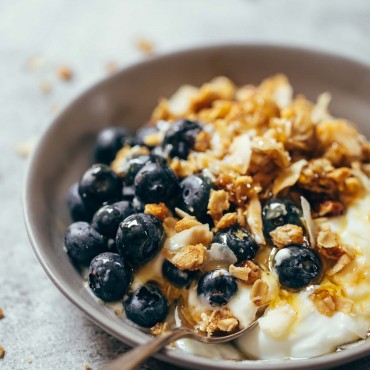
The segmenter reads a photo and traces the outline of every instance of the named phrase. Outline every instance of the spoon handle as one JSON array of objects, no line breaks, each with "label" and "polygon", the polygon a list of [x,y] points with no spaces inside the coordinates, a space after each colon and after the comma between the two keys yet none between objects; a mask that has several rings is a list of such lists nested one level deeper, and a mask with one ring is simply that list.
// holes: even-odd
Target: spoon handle
[{"label": "spoon handle", "polygon": [[165,346],[170,343],[179,339],[187,336],[191,336],[191,332],[187,329],[182,327],[166,332],[144,344],[137,347],[128,352],[114,360],[102,369],[105,370],[133,370],[148,358],[160,350]]}]

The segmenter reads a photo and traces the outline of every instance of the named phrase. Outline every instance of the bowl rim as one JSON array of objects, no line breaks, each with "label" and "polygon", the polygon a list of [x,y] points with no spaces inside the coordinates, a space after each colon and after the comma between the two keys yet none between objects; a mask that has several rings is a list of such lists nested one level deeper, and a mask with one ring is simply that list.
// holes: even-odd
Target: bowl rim
[{"label": "bowl rim", "polygon": [[[304,47],[295,44],[260,42],[231,42],[227,43],[215,43],[188,48],[183,48],[170,52],[151,57],[142,61],[130,64],[112,75],[98,81],[78,95],[54,118],[41,135],[36,146],[30,156],[28,163],[23,185],[22,198],[23,216],[28,237],[34,252],[39,262],[50,279],[59,290],[92,321],[114,337],[131,346],[141,345],[151,339],[147,335],[136,329],[135,338],[131,337],[133,333],[118,330],[108,316],[98,311],[92,313],[82,304],[77,293],[68,289],[59,281],[54,272],[54,266],[50,266],[46,260],[46,254],[40,246],[42,242],[37,235],[38,231],[37,222],[33,216],[33,210],[30,205],[33,189],[33,171],[37,159],[41,154],[51,134],[59,125],[59,121],[63,122],[63,116],[91,94],[109,81],[115,79],[117,75],[130,73],[139,68],[171,58],[177,58],[190,53],[198,53],[239,48],[254,50],[266,50],[280,52],[299,52],[318,57],[324,57],[350,64],[356,68],[361,68],[370,72],[370,66],[363,61],[329,51],[320,48]],[[261,360],[249,360],[241,361],[219,360],[199,356],[183,351],[173,350],[168,348],[158,353],[154,357],[165,362],[190,368],[207,369],[282,370],[289,369],[322,369],[344,364],[363,357],[370,353],[370,342],[369,345],[358,346],[341,352],[330,353],[317,357],[299,360],[275,360],[271,361]]]}]

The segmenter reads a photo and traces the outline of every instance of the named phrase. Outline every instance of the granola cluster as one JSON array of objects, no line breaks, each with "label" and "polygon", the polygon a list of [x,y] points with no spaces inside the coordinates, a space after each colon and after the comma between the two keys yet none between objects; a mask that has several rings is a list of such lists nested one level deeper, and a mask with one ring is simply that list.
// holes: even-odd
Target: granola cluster
[{"label": "granola cluster", "polygon": [[201,316],[201,323],[195,328],[201,331],[207,333],[207,336],[211,336],[218,332],[230,333],[235,331],[238,328],[239,324],[238,320],[232,315],[231,311],[227,308],[220,308],[222,309],[215,310],[208,314],[204,312]]}]

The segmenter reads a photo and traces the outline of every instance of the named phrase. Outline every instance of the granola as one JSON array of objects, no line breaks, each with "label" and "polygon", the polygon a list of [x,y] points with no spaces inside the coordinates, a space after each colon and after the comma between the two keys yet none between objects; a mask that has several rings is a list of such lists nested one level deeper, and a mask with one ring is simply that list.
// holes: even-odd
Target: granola
[{"label": "granola", "polygon": [[296,225],[286,224],[286,225],[278,227],[271,232],[270,231],[270,235],[275,246],[281,248],[293,244],[303,244],[304,240],[304,236],[302,227]]},{"label": "granola", "polygon": [[218,229],[223,229],[228,228],[237,223],[237,214],[234,212],[230,213],[227,213],[223,215],[221,219],[217,222],[216,227]]},{"label": "granola", "polygon": [[161,202],[162,203],[154,204],[146,204],[145,207],[144,212],[150,214],[151,214],[163,221],[166,217],[168,214],[169,210],[165,204]]},{"label": "granola", "polygon": [[180,233],[182,231],[190,229],[193,227],[202,225],[200,222],[195,219],[195,217],[184,217],[184,218],[176,222],[175,227],[175,229],[176,233]]},{"label": "granola", "polygon": [[333,216],[337,216],[343,214],[345,209],[343,204],[340,202],[327,200],[320,204],[319,209],[318,215],[321,217],[326,216],[330,217]]},{"label": "granola", "polygon": [[255,264],[251,261],[247,261],[241,266],[234,266],[232,263],[229,267],[229,271],[231,275],[239,279],[248,285],[253,285],[257,280],[261,278],[261,269]]},{"label": "granola", "polygon": [[211,192],[208,205],[208,212],[212,217],[215,220],[219,220],[222,218],[223,212],[228,210],[230,207],[230,203],[228,200],[228,196],[225,190],[211,190]]},{"label": "granola", "polygon": [[310,299],[313,301],[319,312],[326,316],[330,317],[336,312],[341,312],[346,314],[350,314],[352,310],[353,305],[353,301],[347,298],[343,297],[339,295],[332,294],[327,290],[319,290],[314,292],[310,295]]},{"label": "granola", "polygon": [[195,245],[188,245],[180,248],[175,252],[171,252],[167,250],[163,252],[165,257],[181,270],[190,270],[192,271],[197,270],[201,267],[205,260],[206,253],[206,249],[203,244],[200,243]]},{"label": "granola", "polygon": [[211,315],[207,315],[207,313],[203,313],[201,317],[202,321],[197,327],[198,330],[202,331],[207,333],[207,336],[211,336],[219,331],[229,333],[235,331],[238,327],[239,323],[237,319],[233,316],[230,310],[226,308],[221,309],[212,311]]},{"label": "granola", "polygon": [[257,306],[261,306],[267,303],[267,300],[269,287],[267,283],[261,279],[257,279],[253,284],[251,292],[251,299],[253,303]]},{"label": "granola", "polygon": [[[92,368],[90,364],[86,362],[84,362],[83,365],[83,369],[86,370],[92,370]],[[31,361],[32,363],[32,360]]]},{"label": "granola", "polygon": [[73,72],[71,68],[67,66],[62,66],[57,70],[57,74],[60,79],[64,81],[68,81],[72,79],[73,77]]},{"label": "granola", "polygon": [[163,323],[158,323],[153,327],[150,329],[153,336],[158,336],[162,334],[164,332],[168,330],[168,323],[166,322],[161,322]]}]

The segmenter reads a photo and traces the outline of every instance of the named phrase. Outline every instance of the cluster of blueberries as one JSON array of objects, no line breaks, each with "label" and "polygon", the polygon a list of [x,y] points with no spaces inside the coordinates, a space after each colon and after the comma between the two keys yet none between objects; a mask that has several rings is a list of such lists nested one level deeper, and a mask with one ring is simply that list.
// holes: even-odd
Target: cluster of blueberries
[{"label": "cluster of blueberries", "polygon": [[[73,222],[65,231],[65,247],[68,254],[75,263],[89,267],[88,283],[95,295],[105,301],[115,301],[123,299],[129,289],[135,270],[152,260],[160,251],[165,237],[164,229],[161,221],[153,215],[143,213],[145,204],[164,202],[172,211],[176,206],[203,222],[213,223],[207,214],[207,208],[210,192],[214,186],[210,178],[202,174],[191,175],[179,181],[163,155],[154,154],[153,148],[149,147],[150,154],[129,159],[122,178],[108,167],[124,144],[145,146],[145,137],[159,130],[156,126],[141,128],[134,137],[122,127],[110,127],[101,131],[97,137],[94,153],[94,164],[84,173],[79,182],[71,186],[68,193],[67,202]],[[163,278],[178,288],[188,287],[193,280],[199,278],[197,290],[212,306],[226,305],[236,293],[238,288],[236,279],[225,269],[216,269],[200,276],[200,272],[181,270],[165,259],[162,268]],[[129,294],[124,304],[127,317],[136,324],[146,328],[164,320],[168,312],[168,303],[160,288],[153,283],[147,283]],[[289,246],[291,253],[280,264],[277,270],[281,284],[286,287],[296,289],[307,285],[316,279],[320,272],[321,262],[315,252],[305,246]],[[201,124],[187,120],[180,120],[171,124],[165,135],[160,153],[164,153],[171,158],[176,157],[186,159],[202,129]],[[227,245],[234,253],[239,263],[255,258],[258,247],[249,231],[237,226],[215,233],[213,242]],[[264,205],[263,212],[264,227],[267,237],[270,230],[288,223],[301,225],[300,209],[288,199],[274,199]]]}]

